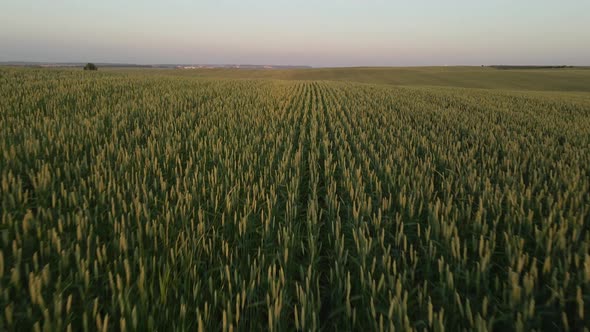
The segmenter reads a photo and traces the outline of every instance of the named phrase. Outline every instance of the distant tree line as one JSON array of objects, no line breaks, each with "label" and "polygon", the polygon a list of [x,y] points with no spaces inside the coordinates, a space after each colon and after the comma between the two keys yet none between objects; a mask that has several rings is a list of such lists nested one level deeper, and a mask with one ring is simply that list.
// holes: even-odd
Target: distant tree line
[{"label": "distant tree line", "polygon": [[549,69],[558,69],[571,68],[575,68],[572,66],[565,65],[545,66],[525,65],[491,65],[493,66],[488,66],[497,69]]}]

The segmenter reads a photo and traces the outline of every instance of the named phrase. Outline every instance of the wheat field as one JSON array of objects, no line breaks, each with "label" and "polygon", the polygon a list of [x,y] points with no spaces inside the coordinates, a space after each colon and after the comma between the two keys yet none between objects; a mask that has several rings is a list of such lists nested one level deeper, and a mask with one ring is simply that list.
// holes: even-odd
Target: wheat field
[{"label": "wheat field", "polygon": [[587,93],[502,91],[438,87],[410,87],[328,81],[221,79],[149,74],[141,71],[84,73],[80,71],[0,68],[0,331],[183,331],[396,330],[400,331],[587,330],[590,323],[590,97]]}]

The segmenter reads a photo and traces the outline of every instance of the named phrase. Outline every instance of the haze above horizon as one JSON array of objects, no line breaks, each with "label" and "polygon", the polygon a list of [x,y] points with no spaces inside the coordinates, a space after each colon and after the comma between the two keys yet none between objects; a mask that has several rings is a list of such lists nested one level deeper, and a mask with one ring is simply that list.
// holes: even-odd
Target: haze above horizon
[{"label": "haze above horizon", "polygon": [[503,64],[568,65],[590,65],[590,22],[587,18],[590,1],[572,0],[559,2],[523,0],[519,2],[503,0],[484,3],[464,0],[407,2],[372,0],[367,1],[329,0],[317,3],[310,1],[246,1],[225,0],[196,3],[186,0],[178,0],[163,2],[152,0],[123,2],[107,0],[84,3],[75,0],[39,1],[12,1],[0,4],[0,61],[79,62],[83,61],[145,64],[168,63],[223,63],[328,66],[396,66]]}]

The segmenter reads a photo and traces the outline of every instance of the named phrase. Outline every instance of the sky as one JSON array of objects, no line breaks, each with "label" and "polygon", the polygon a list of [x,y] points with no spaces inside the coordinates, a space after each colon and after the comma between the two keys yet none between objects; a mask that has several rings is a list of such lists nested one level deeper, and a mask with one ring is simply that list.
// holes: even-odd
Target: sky
[{"label": "sky", "polygon": [[375,0],[260,0],[256,1],[218,0],[108,0],[94,1],[72,0],[0,0],[0,61],[79,62],[103,62],[149,64],[256,64],[329,66],[401,66],[509,64],[551,64],[590,65],[590,0],[487,0],[421,0],[417,1]]}]

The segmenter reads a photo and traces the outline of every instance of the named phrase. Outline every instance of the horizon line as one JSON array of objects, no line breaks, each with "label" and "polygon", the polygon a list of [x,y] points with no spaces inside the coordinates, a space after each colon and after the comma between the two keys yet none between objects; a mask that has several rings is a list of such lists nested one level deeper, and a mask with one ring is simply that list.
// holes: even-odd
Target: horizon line
[{"label": "horizon line", "polygon": [[69,66],[79,66],[89,63],[93,63],[107,67],[112,66],[122,67],[129,66],[138,67],[191,66],[228,67],[226,66],[263,67],[272,67],[315,68],[397,68],[442,67],[513,67],[517,66],[522,67],[561,67],[565,68],[582,67],[590,67],[590,64],[574,64],[552,63],[512,63],[482,64],[478,65],[474,64],[452,64],[404,65],[355,65],[317,66],[302,64],[276,64],[264,63],[260,64],[246,63],[144,63],[122,62],[81,61],[14,61],[11,60],[7,61],[0,61],[0,65],[15,66],[40,65]]}]

